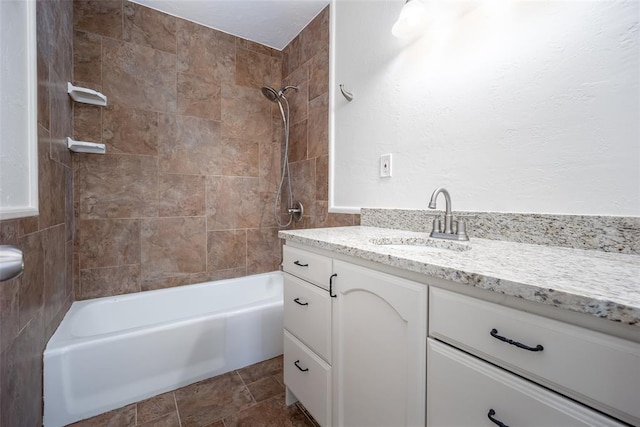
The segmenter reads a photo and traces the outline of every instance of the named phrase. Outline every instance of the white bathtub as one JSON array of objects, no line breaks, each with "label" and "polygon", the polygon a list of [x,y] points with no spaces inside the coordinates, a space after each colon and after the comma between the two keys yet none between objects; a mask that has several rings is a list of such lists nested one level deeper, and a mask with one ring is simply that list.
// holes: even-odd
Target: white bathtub
[{"label": "white bathtub", "polygon": [[192,383],[280,355],[283,350],[283,281],[281,271],[252,276],[127,295],[74,302],[44,351],[44,424],[48,427],[62,426],[86,418]]}]

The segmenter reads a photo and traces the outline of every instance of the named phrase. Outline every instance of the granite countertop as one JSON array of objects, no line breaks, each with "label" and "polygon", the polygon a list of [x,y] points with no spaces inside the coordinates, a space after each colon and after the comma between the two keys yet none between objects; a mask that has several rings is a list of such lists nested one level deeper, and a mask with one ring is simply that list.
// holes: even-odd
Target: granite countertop
[{"label": "granite countertop", "polygon": [[[346,227],[281,231],[278,236],[288,241],[302,244],[464,284],[527,300],[587,314],[621,323],[640,327],[640,255],[621,254],[473,238],[467,244],[430,238],[425,233],[361,226]],[[400,247],[387,245],[396,243],[412,243]],[[416,248],[421,244],[428,248]]]}]

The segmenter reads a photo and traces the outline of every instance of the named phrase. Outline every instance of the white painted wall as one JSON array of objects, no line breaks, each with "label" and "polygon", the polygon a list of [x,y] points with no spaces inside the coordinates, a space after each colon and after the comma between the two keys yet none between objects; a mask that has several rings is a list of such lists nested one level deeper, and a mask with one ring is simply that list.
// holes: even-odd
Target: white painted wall
[{"label": "white painted wall", "polygon": [[[332,4],[332,56],[330,205],[333,212],[353,212],[362,207],[425,209],[433,189],[443,185],[451,192],[454,210],[640,216],[640,2],[636,1],[479,1],[474,10],[446,25],[429,27],[430,32],[410,44],[392,37],[391,28],[403,4],[402,0],[367,1],[339,0]],[[379,156],[385,153],[393,153],[393,177],[379,178]],[[347,103],[337,89],[340,83],[355,94],[354,102]]]}]

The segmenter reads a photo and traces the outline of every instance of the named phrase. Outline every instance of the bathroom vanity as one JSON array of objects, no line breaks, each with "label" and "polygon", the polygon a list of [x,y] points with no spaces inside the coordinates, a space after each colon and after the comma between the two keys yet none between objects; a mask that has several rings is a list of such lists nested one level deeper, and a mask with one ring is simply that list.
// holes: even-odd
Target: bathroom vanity
[{"label": "bathroom vanity", "polygon": [[299,399],[322,426],[349,426],[536,425],[640,425],[640,294],[640,256],[479,239],[464,243],[429,239],[429,234],[369,227],[280,231],[286,242],[283,251],[285,314],[284,378],[289,405]]}]

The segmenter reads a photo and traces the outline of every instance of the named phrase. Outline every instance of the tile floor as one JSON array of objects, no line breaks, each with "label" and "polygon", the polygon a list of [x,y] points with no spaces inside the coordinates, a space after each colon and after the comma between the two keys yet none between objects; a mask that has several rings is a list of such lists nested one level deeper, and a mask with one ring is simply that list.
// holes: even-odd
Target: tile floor
[{"label": "tile floor", "polygon": [[282,356],[272,359],[174,390],[131,405],[73,424],[74,427],[87,427],[100,426],[117,427],[140,426],[175,427],[239,427],[243,426],[260,427],[282,426],[301,427],[313,427],[317,425],[301,406],[293,405],[288,408],[285,404],[282,368]]}]

